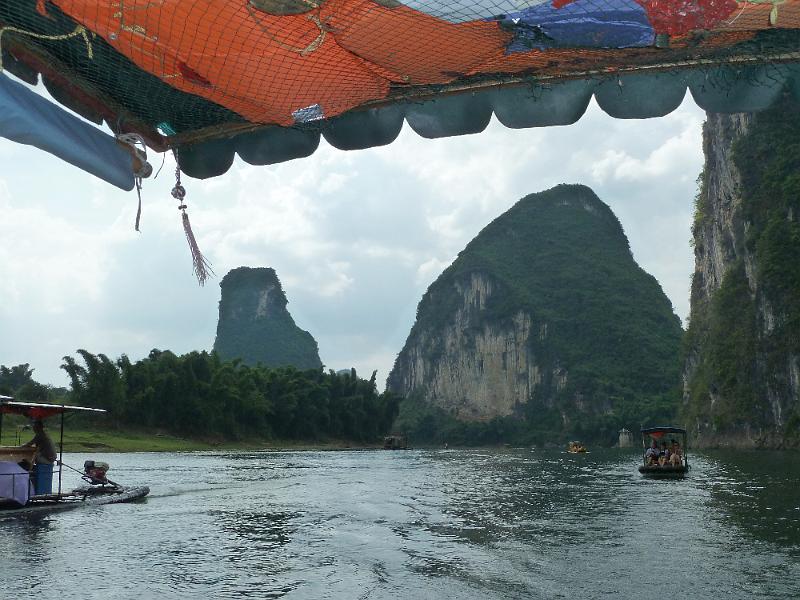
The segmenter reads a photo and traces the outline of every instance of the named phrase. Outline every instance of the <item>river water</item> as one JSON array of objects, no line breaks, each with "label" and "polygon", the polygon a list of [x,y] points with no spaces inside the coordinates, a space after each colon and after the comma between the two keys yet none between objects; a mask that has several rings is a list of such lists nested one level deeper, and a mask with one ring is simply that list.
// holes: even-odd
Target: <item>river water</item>
[{"label": "river water", "polygon": [[[694,454],[691,475],[683,481],[649,481],[637,473],[638,453],[605,449],[585,455],[530,449],[450,450],[128,454],[93,456],[111,463],[110,477],[123,483],[149,485],[152,493],[144,503],[80,508],[65,512],[0,518],[0,598],[340,598],[344,599],[625,598],[800,598],[800,453],[740,452]],[[65,455],[65,462],[78,466],[90,455]]]}]

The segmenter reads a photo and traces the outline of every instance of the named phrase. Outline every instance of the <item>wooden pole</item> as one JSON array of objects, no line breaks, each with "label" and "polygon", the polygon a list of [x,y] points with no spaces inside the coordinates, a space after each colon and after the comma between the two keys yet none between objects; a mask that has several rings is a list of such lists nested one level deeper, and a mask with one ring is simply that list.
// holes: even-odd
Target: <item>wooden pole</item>
[{"label": "wooden pole", "polygon": [[647,466],[646,452],[647,448],[646,441],[646,434],[642,433],[642,437],[643,457],[643,466]]},{"label": "wooden pole", "polygon": [[689,465],[688,460],[688,450],[687,435],[685,432],[683,435],[683,450],[684,456],[685,466],[688,470]]},{"label": "wooden pole", "polygon": [[60,435],[59,448],[58,481],[58,494],[59,498],[61,497],[62,479],[63,448],[64,417],[65,409],[62,403],[62,407],[60,423]]}]

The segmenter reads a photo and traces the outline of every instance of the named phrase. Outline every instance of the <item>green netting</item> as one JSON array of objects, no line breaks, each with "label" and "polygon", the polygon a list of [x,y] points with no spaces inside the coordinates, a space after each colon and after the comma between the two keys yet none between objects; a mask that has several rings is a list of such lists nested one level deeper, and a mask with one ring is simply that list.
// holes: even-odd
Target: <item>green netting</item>
[{"label": "green netting", "polygon": [[[125,119],[128,113],[155,129],[160,123],[168,124],[174,132],[183,132],[226,123],[245,122],[243,118],[233,112],[199,97],[176,90],[157,77],[139,68],[98,36],[91,36],[92,58],[88,57],[84,38],[76,36],[65,40],[52,41],[8,33],[8,39],[20,39],[43,52],[44,57],[52,59],[51,64],[69,80],[87,82],[102,97],[109,100],[110,108],[120,110],[119,121]],[[77,23],[65,15],[56,7],[48,5],[48,18],[36,13],[34,1],[0,3],[0,22],[37,34],[52,36],[67,34],[75,31]],[[21,62],[28,56],[18,48],[7,51],[12,57],[19,56]],[[122,122],[111,122],[112,128],[118,129]],[[92,109],[86,107],[78,112],[91,113]]]}]

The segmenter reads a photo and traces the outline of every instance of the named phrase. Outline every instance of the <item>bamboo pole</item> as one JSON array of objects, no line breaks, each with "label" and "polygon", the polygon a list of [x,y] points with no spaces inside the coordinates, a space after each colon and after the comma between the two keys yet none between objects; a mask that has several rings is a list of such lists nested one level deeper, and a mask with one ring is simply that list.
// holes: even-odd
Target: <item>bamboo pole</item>
[{"label": "bamboo pole", "polygon": [[60,406],[62,407],[60,423],[60,434],[59,449],[58,472],[58,495],[60,500],[61,495],[62,483],[62,477],[63,449],[64,418],[65,411],[64,403]]}]

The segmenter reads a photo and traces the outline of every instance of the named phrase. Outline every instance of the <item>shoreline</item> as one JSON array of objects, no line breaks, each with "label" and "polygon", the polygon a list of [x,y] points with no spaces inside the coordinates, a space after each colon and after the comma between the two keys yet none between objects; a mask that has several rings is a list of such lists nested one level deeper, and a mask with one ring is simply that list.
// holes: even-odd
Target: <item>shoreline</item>
[{"label": "shoreline", "polygon": [[[230,450],[254,451],[307,450],[311,451],[338,450],[360,450],[381,449],[383,445],[377,442],[372,444],[345,440],[327,440],[319,441],[285,440],[270,438],[252,438],[237,440],[190,438],[175,435],[160,431],[150,432],[129,429],[117,430],[101,430],[64,427],[64,453],[159,452],[225,451]],[[0,445],[5,446],[17,446],[17,428],[4,423]],[[51,425],[48,429],[48,434],[58,448],[60,433],[58,427]],[[19,443],[24,444],[32,438],[32,433],[26,429],[19,434]]]},{"label": "shoreline", "polygon": [[[187,438],[160,431],[145,431],[133,429],[111,430],[66,426],[64,433],[64,453],[160,452],[227,451],[233,450],[248,451],[312,451],[375,450],[384,448],[380,440],[370,443],[347,440],[288,440],[272,438],[249,438],[238,440],[229,440],[210,438]],[[752,439],[720,436],[701,436],[688,447],[696,451],[709,450],[725,450],[766,451],[775,450],[800,451],[800,445],[793,439],[790,444],[784,439],[760,440],[761,444]],[[1,446],[17,446],[18,429],[15,423],[3,422]],[[53,422],[47,430],[56,447],[59,440],[59,429]],[[23,444],[32,438],[31,430],[20,430],[18,443]],[[421,444],[412,447],[430,449],[442,447],[438,445]],[[462,448],[481,449],[477,446],[450,446],[451,449]],[[482,448],[507,448],[513,446],[499,445]],[[550,449],[557,450],[561,447],[554,446]]]}]

